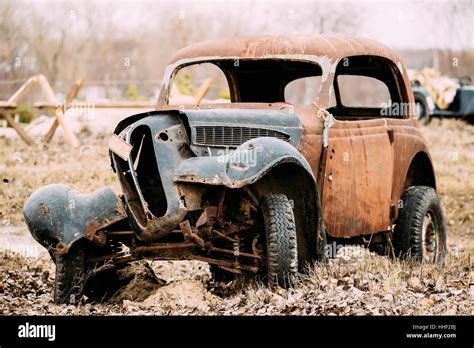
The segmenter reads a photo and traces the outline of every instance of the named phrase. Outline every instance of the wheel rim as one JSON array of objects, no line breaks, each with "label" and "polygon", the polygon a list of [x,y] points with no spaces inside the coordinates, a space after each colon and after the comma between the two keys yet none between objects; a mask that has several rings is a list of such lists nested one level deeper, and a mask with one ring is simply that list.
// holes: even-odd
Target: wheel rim
[{"label": "wheel rim", "polygon": [[439,224],[437,216],[431,209],[427,211],[424,217],[423,222],[422,232],[423,260],[425,262],[433,263],[438,261],[439,257]]}]

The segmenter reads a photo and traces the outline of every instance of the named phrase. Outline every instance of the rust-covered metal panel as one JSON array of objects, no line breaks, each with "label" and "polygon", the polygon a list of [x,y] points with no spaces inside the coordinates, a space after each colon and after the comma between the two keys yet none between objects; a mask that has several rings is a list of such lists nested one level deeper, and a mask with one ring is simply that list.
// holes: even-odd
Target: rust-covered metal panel
[{"label": "rust-covered metal panel", "polygon": [[422,153],[427,157],[428,161],[427,167],[422,169],[427,173],[433,174],[433,182],[431,183],[427,180],[423,185],[436,187],[430,153],[427,147],[424,139],[418,127],[416,120],[412,119],[403,120],[391,119],[388,122],[389,126],[394,132],[393,150],[394,164],[394,170],[392,186],[392,203],[398,211],[398,204],[401,197],[406,189],[406,184],[410,181],[407,177],[409,168],[416,155]]},{"label": "rust-covered metal panel", "polygon": [[174,54],[170,60],[170,65],[184,59],[200,57],[209,57],[213,56],[224,57],[233,57],[245,59],[251,58],[255,59],[262,58],[273,55],[283,55],[292,56],[302,55],[325,56],[329,57],[332,61],[336,61],[341,58],[349,56],[362,55],[372,55],[381,56],[396,61],[398,59],[394,51],[384,45],[373,40],[345,35],[290,35],[286,36],[237,37],[225,39],[209,41],[198,43],[185,47]]},{"label": "rust-covered metal panel", "polygon": [[349,237],[389,230],[394,219],[397,215],[399,202],[406,188],[407,172],[411,162],[417,153],[424,153],[429,158],[428,150],[414,120],[382,119],[355,121],[335,121],[330,130],[329,144],[327,161],[325,167],[323,196],[324,218],[328,234],[334,237]]},{"label": "rust-covered metal panel", "polygon": [[308,162],[312,170],[315,177],[317,176],[321,153],[323,139],[322,138],[324,120],[318,112],[319,109],[312,105],[310,106],[300,107],[296,107],[295,111],[300,117],[302,128],[301,140],[298,149],[304,156]]},{"label": "rust-covered metal panel", "polygon": [[335,121],[329,132],[329,145],[324,177],[323,204],[324,218],[328,233],[334,237],[349,237],[356,236],[362,233],[369,234],[389,229],[390,222],[391,187],[393,171],[393,158],[392,145],[387,128],[382,120],[377,120],[377,122]]}]

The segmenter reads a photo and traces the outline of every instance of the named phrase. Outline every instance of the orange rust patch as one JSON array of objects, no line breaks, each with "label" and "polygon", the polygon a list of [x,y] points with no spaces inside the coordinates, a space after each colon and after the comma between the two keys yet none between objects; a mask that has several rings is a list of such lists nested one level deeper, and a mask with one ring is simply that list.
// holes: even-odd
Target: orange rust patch
[{"label": "orange rust patch", "polygon": [[39,210],[42,215],[46,215],[49,214],[49,208],[45,203],[41,203],[39,206]]},{"label": "orange rust patch", "polygon": [[85,233],[85,238],[92,240],[96,232],[99,227],[99,223],[95,220],[91,220],[93,221],[90,221],[86,228]]}]

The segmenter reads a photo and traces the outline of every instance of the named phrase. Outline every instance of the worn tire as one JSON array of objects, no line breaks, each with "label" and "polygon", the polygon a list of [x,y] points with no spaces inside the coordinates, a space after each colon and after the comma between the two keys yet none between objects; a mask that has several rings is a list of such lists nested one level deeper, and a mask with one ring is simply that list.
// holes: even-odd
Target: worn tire
[{"label": "worn tire", "polygon": [[444,217],[439,198],[436,192],[433,188],[424,186],[416,186],[407,190],[402,199],[403,204],[399,211],[393,237],[395,253],[398,257],[405,258],[411,258],[419,262],[424,262],[443,263],[446,253],[446,230]]},{"label": "worn tire", "polygon": [[282,194],[269,194],[263,198],[260,206],[266,233],[267,261],[267,272],[268,286],[273,287],[279,286],[285,288],[291,285],[292,281],[298,270],[297,235],[294,215],[292,206],[286,196]]},{"label": "worn tire", "polygon": [[83,294],[83,290],[85,271],[85,245],[81,240],[71,246],[67,254],[55,257],[56,271],[54,294],[54,302],[58,304],[75,304],[79,302]]},{"label": "worn tire", "polygon": [[417,118],[421,126],[422,125],[427,125],[430,123],[431,119],[429,112],[429,109],[428,104],[426,100],[423,96],[419,94],[414,94],[415,105],[418,104],[417,108],[422,112],[419,116],[418,113],[418,109],[417,112]]},{"label": "worn tire", "polygon": [[[54,302],[60,304],[77,304],[85,294],[89,299],[99,301],[113,296],[124,284],[117,278],[117,268],[108,269],[94,273],[91,266],[87,266],[86,261],[86,256],[92,252],[98,252],[92,248],[96,247],[86,241],[82,240],[73,244],[70,248],[67,254],[55,257],[56,273],[54,295]],[[104,249],[97,249],[103,253]]]}]

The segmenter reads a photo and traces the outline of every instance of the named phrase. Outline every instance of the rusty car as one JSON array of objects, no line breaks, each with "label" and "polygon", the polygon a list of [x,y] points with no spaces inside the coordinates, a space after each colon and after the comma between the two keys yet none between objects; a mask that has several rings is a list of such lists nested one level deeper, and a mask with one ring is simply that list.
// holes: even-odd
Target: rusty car
[{"label": "rusty car", "polygon": [[[111,165],[123,190],[118,194],[108,187],[89,194],[84,194],[59,183],[40,188],[31,195],[24,206],[24,218],[33,237],[48,250],[56,265],[55,302],[77,302],[84,293],[90,296],[113,287],[117,270],[134,260],[196,260],[208,263],[216,281],[231,279],[237,275],[255,275],[272,288],[291,286],[297,274],[328,260],[331,245],[358,244],[392,257],[411,258],[420,262],[442,262],[446,254],[446,230],[431,158],[417,121],[413,93],[404,66],[394,51],[370,39],[336,35],[299,35],[295,36],[238,37],[194,44],[176,52],[165,71],[156,110],[127,117],[119,123],[109,143]],[[222,73],[228,86],[230,100],[173,105],[171,98],[173,82],[181,69],[209,63]],[[287,97],[287,88],[293,82],[315,77],[316,82],[297,89],[292,100]],[[383,91],[386,103],[369,99]]]}]

